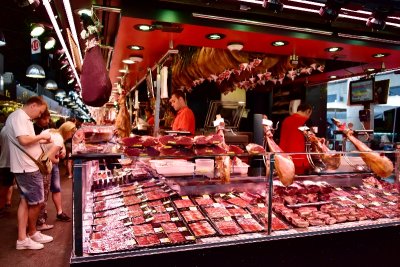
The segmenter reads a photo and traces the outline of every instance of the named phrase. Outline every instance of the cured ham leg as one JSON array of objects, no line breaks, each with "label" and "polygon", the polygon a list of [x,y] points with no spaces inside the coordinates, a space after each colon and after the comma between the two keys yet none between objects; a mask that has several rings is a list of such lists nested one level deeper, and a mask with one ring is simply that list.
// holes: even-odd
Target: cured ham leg
[{"label": "cured ham leg", "polygon": [[[348,138],[359,151],[364,152],[370,152],[368,153],[361,153],[360,155],[363,160],[372,171],[377,175],[383,178],[390,176],[393,172],[394,167],[392,161],[385,156],[381,156],[379,153],[375,152],[371,149],[365,144],[352,135],[352,131],[348,129],[343,130],[343,134]],[[343,124],[339,120],[335,119],[331,119],[338,128]]]},{"label": "cured ham leg", "polygon": [[320,155],[316,155],[325,165],[328,170],[334,170],[338,168],[340,166],[341,162],[341,154],[339,153],[332,153],[332,152],[325,144],[325,139],[323,138],[319,138],[305,126],[306,127],[299,127],[299,129],[304,135],[311,143],[311,148],[312,152],[323,153]]},{"label": "cured ham leg", "polygon": [[[286,155],[276,154],[275,157],[275,166],[280,180],[283,185],[288,186],[292,184],[294,180],[295,172],[295,167],[293,162],[290,156]],[[284,151],[277,145],[273,139],[273,135],[271,131],[271,127],[267,125],[264,125],[264,137],[267,142],[269,148],[271,152],[278,153],[283,153]],[[267,118],[264,114],[264,119],[268,119]]]}]

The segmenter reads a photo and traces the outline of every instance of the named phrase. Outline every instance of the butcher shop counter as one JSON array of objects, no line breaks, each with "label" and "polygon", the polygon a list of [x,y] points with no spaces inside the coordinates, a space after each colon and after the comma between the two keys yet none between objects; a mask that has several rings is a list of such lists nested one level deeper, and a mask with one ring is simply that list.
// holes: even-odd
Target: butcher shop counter
[{"label": "butcher shop counter", "polygon": [[[354,168],[354,172],[325,172],[295,177],[295,183],[286,187],[282,185],[274,174],[252,177],[242,174],[231,174],[232,184],[195,174],[188,176],[163,176],[144,161],[134,158],[130,161],[123,162],[122,168],[111,170],[101,167],[102,161],[87,160],[74,167],[74,195],[73,246],[71,265],[105,266],[111,263],[141,266],[152,266],[161,262],[167,266],[258,266],[262,262],[284,265],[304,263],[308,262],[307,256],[324,261],[325,266],[336,266],[344,256],[347,262],[370,263],[379,261],[373,255],[374,247],[379,246],[380,263],[390,266],[394,257],[394,247],[391,242],[398,242],[400,220],[399,215],[399,192],[392,180],[398,180],[398,173],[394,173],[387,181],[379,179],[370,172]],[[274,170],[274,154],[266,154],[270,165]],[[394,169],[399,170],[398,157]]]}]

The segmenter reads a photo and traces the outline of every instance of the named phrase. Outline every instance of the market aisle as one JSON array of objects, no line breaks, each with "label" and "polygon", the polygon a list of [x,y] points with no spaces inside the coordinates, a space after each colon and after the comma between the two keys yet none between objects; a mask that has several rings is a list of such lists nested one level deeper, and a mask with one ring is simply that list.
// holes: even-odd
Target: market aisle
[{"label": "market aisle", "polygon": [[[19,251],[15,249],[17,234],[17,208],[19,197],[18,191],[14,189],[11,209],[9,209],[9,213],[0,219],[0,266],[7,266],[16,267],[20,266],[29,267],[45,267],[49,266],[56,267],[60,267],[69,266],[69,262],[72,248],[72,222],[64,222],[56,221],[56,213],[54,205],[51,199],[51,193],[49,197],[48,206],[49,218],[47,222],[55,227],[42,233],[53,236],[54,241],[45,245],[44,249],[40,250],[23,250]],[[67,215],[72,216],[72,180],[67,178],[64,174],[65,172],[64,167],[60,164],[62,194],[63,208]]]}]

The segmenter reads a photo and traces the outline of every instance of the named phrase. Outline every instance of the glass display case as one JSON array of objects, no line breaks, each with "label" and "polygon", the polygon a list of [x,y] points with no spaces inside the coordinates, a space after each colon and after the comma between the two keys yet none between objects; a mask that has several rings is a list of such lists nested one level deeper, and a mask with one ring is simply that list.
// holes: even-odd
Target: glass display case
[{"label": "glass display case", "polygon": [[[284,187],[277,176],[275,160],[279,156],[286,156],[286,153],[271,153],[251,154],[243,151],[239,154],[216,154],[198,155],[194,152],[189,156],[185,153],[185,157],[160,153],[156,158],[145,155],[128,157],[123,153],[89,155],[84,153],[74,154],[74,218],[73,222],[74,244],[71,264],[132,258],[137,259],[148,256],[161,255],[178,257],[187,253],[201,252],[203,256],[214,249],[231,249],[245,245],[255,244],[259,247],[265,246],[269,241],[348,232],[400,225],[399,188],[399,150],[392,152],[387,151],[355,152],[340,152],[340,165],[334,170],[321,168],[312,170],[306,175],[296,175],[293,184]],[[381,157],[396,156],[393,171],[383,180],[373,173],[363,159],[371,153],[377,153]],[[228,179],[221,181],[219,172],[218,157],[228,157],[231,166]],[[266,165],[265,172],[254,175],[251,162],[254,157],[262,158]],[[237,158],[246,163],[235,169]],[[311,153],[314,158],[323,157],[323,153]],[[116,151],[122,151],[120,144],[114,143]],[[207,163],[198,160],[203,158]]]}]

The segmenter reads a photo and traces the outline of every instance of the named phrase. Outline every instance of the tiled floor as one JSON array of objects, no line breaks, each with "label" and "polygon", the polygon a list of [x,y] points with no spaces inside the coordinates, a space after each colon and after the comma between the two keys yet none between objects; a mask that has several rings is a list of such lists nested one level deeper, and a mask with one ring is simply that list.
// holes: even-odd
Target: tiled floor
[{"label": "tiled floor", "polygon": [[[69,262],[72,248],[72,222],[61,222],[56,220],[56,213],[54,205],[51,199],[50,193],[48,204],[48,211],[49,215],[48,224],[54,224],[54,228],[43,232],[45,234],[53,236],[54,241],[46,244],[43,250],[15,250],[17,235],[17,209],[19,201],[19,195],[17,190],[13,191],[12,206],[4,217],[0,219],[0,266],[5,267],[17,267],[21,266],[28,267],[45,267],[49,266],[56,267],[60,267],[69,266]],[[72,217],[72,179],[68,179],[64,174],[64,168],[61,168],[61,183],[63,208],[66,213]]]}]

